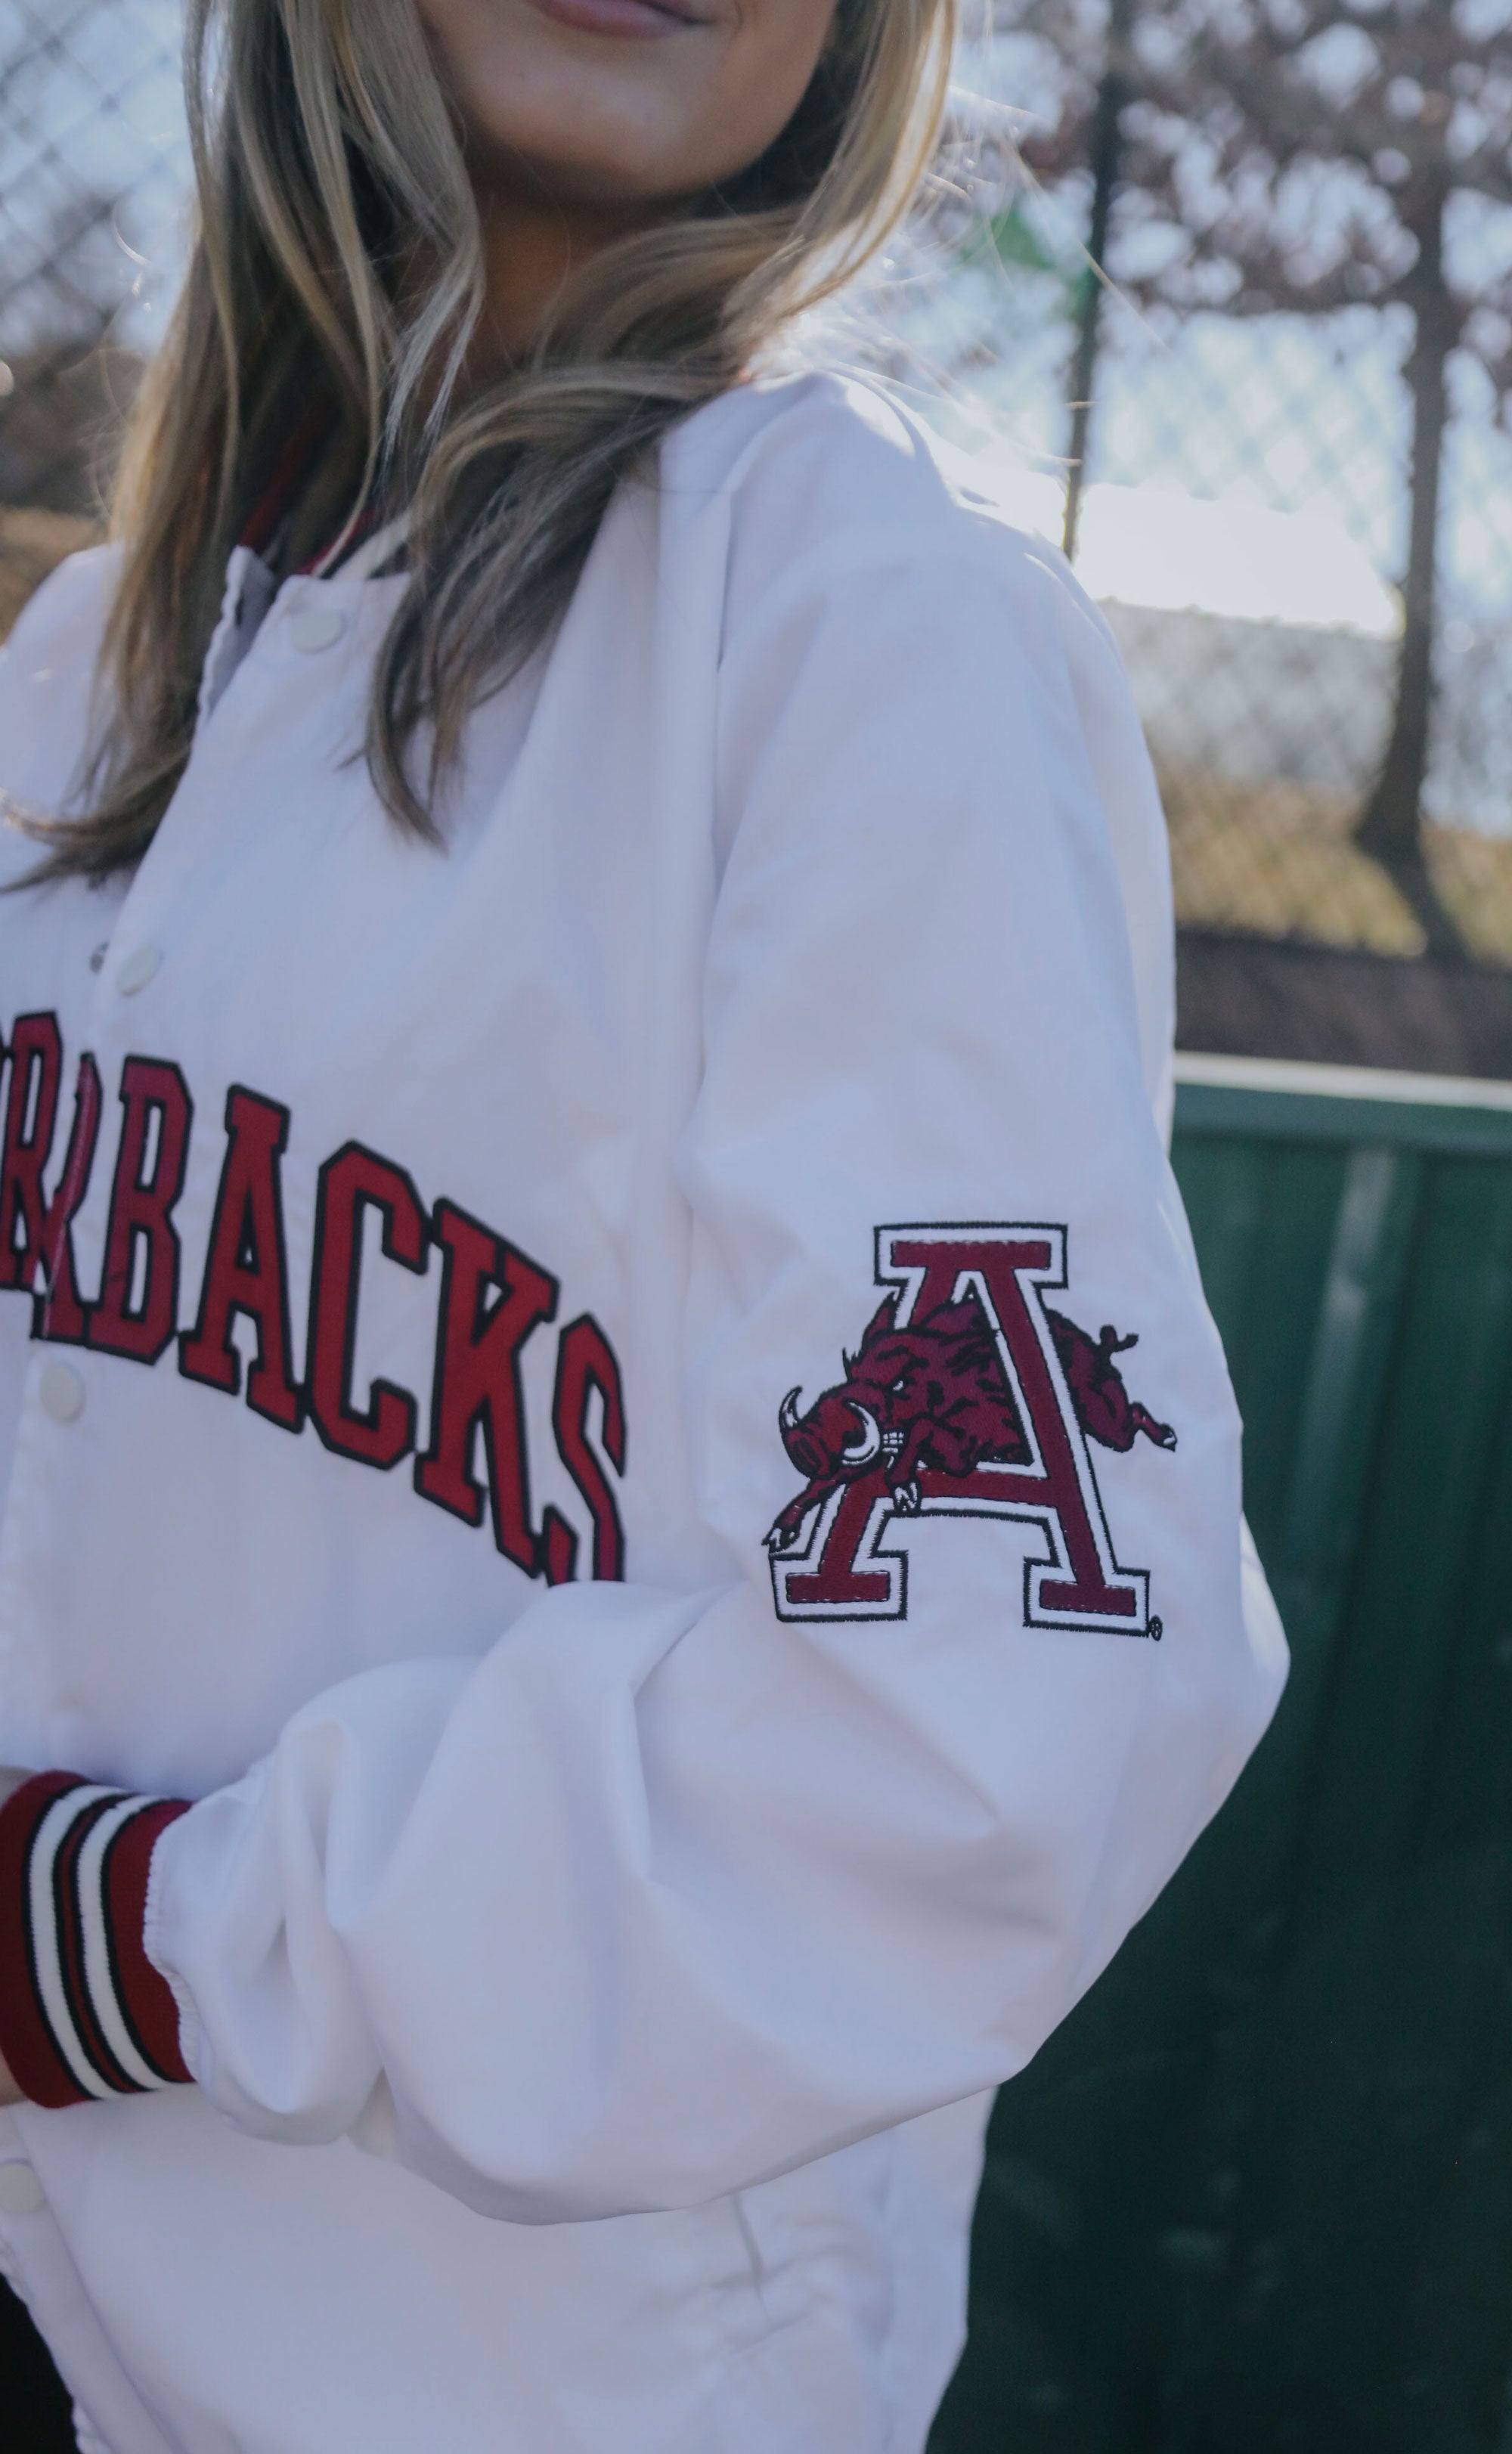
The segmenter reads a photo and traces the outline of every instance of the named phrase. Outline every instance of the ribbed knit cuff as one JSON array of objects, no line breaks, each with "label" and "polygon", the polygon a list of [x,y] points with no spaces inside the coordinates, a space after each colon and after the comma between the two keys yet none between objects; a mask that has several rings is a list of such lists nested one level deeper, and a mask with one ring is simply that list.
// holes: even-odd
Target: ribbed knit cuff
[{"label": "ribbed knit cuff", "polygon": [[48,1774],[29,1780],[0,1810],[0,2051],[27,2098],[50,2108],[186,2082],[191,2077],[178,2049],[178,2010],[168,1984],[147,1958],[142,1936],[152,1848],[167,1826],[187,1811],[187,1802],[146,1798],[87,1782],[72,1774]]}]

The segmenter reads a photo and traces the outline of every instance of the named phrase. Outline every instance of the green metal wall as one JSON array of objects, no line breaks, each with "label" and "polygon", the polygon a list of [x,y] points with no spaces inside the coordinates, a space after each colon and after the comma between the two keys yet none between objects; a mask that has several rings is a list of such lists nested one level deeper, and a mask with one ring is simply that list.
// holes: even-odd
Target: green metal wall
[{"label": "green metal wall", "polygon": [[1176,1165],[1246,1423],[1246,1505],[1294,1646],[1293,1679],[1277,1722],[1229,1806],[1100,1983],[998,2104],[975,2243],[971,2343],[932,2442],[940,2454],[1512,2454],[1512,1096],[1469,1092],[1460,1105],[1401,1082],[1369,1098],[1321,1073],[1193,1060],[1179,1096]]}]

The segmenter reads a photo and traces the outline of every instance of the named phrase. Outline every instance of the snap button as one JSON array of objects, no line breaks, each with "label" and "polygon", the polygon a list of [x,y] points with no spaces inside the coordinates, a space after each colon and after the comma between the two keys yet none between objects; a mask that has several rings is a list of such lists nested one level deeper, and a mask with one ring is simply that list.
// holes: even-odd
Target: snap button
[{"label": "snap button", "polygon": [[141,945],[126,957],[116,975],[116,985],[121,994],[131,996],[139,992],[149,984],[160,969],[163,957],[159,949],[150,945]]},{"label": "snap button", "polygon": [[89,967],[92,974],[97,975],[102,971],[109,952],[108,943],[102,942],[93,949],[89,957]]},{"label": "snap button", "polygon": [[333,646],[342,636],[347,627],[345,616],[332,606],[308,601],[294,612],[289,623],[289,637],[295,650],[306,654],[319,654]]},{"label": "snap button", "polygon": [[46,2196],[34,2168],[23,2162],[8,2162],[0,2165],[0,2213],[15,2216],[30,2215],[40,2211],[46,2203]]},{"label": "snap button", "polygon": [[53,1358],[44,1367],[38,1384],[38,1396],[44,1411],[58,1423],[67,1424],[75,1421],[84,1409],[86,1395],[85,1384],[79,1374],[66,1362]]}]

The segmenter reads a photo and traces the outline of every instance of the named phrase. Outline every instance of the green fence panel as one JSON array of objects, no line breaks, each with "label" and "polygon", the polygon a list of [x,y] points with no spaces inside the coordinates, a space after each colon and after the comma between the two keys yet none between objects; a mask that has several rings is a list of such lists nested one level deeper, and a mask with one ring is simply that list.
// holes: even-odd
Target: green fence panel
[{"label": "green fence panel", "polygon": [[1245,1420],[1246,1507],[1293,1643],[1294,1676],[1275,1725],[1228,1806],[1107,1974],[996,2107],[974,2246],[971,2342],[934,2434],[937,2454],[1512,2454],[1512,1092],[1197,1058],[1183,1064],[1174,1159]]}]

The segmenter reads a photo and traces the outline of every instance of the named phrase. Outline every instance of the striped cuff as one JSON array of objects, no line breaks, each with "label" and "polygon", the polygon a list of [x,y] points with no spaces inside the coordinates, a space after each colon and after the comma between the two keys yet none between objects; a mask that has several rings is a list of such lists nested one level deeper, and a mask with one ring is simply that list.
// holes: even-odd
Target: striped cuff
[{"label": "striped cuff", "polygon": [[49,1774],[29,1780],[0,1810],[0,2050],[24,2095],[45,2108],[133,2093],[191,2080],[178,2046],[178,2011],[170,1987],[146,1957],[143,1937],[151,1852],[165,1828],[187,1810],[187,1802],[146,1798],[89,1783],[71,1774]]}]

